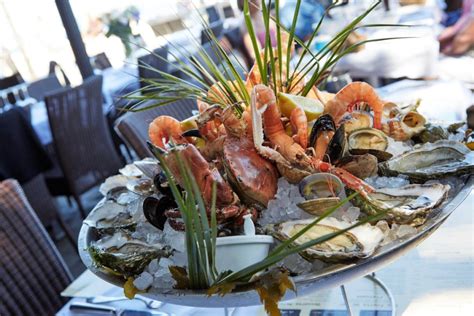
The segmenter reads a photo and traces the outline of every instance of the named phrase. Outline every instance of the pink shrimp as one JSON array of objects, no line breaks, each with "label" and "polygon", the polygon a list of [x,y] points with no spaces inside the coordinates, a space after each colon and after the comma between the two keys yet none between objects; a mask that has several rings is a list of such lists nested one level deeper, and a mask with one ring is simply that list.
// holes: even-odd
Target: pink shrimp
[{"label": "pink shrimp", "polygon": [[295,142],[299,143],[302,148],[305,149],[307,148],[308,140],[308,124],[306,115],[303,109],[299,107],[297,107],[291,111],[290,120],[294,135],[293,138]]},{"label": "pink shrimp", "polygon": [[355,105],[361,102],[366,102],[374,112],[374,128],[381,129],[382,127],[381,123],[383,104],[382,100],[378,96],[374,88],[365,82],[352,82],[338,92],[335,97],[327,102],[325,108],[325,113],[330,114],[336,123],[339,122],[344,113],[353,111]]},{"label": "pink shrimp", "polygon": [[163,115],[156,118],[150,123],[148,131],[150,140],[155,146],[165,149],[165,145],[170,141],[172,141],[178,144],[187,143],[186,139],[182,136],[183,131],[180,122],[174,118],[170,116]]}]

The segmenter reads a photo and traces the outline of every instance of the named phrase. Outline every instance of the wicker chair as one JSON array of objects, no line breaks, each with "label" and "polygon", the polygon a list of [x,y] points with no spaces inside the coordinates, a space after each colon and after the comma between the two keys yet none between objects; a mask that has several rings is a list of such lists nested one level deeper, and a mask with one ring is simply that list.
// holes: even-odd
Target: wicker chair
[{"label": "wicker chair", "polygon": [[122,164],[114,146],[103,114],[101,88],[102,76],[92,76],[84,81],[82,85],[74,88],[64,88],[45,96],[45,100],[54,143],[59,162],[67,182],[69,189],[77,203],[82,214],[85,218],[86,213],[80,199],[80,195],[99,183],[109,176],[117,173]]},{"label": "wicker chair", "polygon": [[0,295],[2,303],[0,305],[0,315],[54,315],[65,302],[59,294],[72,280],[71,276],[59,253],[28,203],[17,181],[11,180],[0,181],[0,274]]},{"label": "wicker chair", "polygon": [[[128,147],[134,150],[140,159],[153,156],[148,149],[146,142],[148,138],[148,125],[152,120],[161,115],[169,115],[179,120],[183,120],[191,116],[193,110],[197,110],[197,106],[196,101],[183,99],[179,101],[147,110],[138,112],[128,112],[118,119],[115,125],[116,132]],[[139,107],[143,108],[152,105],[154,101],[150,101],[143,104]]]},{"label": "wicker chair", "polygon": [[76,249],[77,247],[76,237],[69,226],[64,220],[59,211],[56,202],[51,195],[47,187],[44,175],[40,173],[30,180],[22,184],[23,190],[30,204],[35,211],[41,222],[47,230],[52,230],[53,224],[56,220],[59,223],[67,238]]},{"label": "wicker chair", "polygon": [[159,79],[163,77],[159,73],[147,68],[152,67],[158,70],[166,72],[168,69],[168,62],[166,61],[168,56],[168,45],[155,49],[152,53],[142,56],[138,58],[138,68],[140,80],[140,87],[143,88],[149,86],[149,83],[141,79]]},{"label": "wicker chair", "polygon": [[29,84],[27,89],[30,96],[39,101],[43,101],[46,94],[62,87],[62,86],[57,77],[53,74],[46,77],[33,82]]}]

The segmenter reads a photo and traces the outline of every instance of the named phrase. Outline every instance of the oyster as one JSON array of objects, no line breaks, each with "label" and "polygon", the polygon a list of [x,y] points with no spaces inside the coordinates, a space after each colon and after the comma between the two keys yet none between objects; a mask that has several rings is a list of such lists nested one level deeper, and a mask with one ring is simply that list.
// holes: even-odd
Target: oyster
[{"label": "oyster", "polygon": [[[349,231],[327,241],[309,248],[300,253],[305,259],[310,260],[319,259],[325,261],[337,261],[368,257],[372,254],[383,239],[383,232],[378,228],[369,224],[365,224],[354,228]],[[352,224],[347,222],[338,220],[335,218],[325,218],[315,225],[303,235],[298,238],[294,241],[294,245],[300,245],[304,243],[318,238],[330,233],[333,233],[350,226]],[[274,225],[269,228],[269,232],[281,241],[287,240],[313,221],[313,219],[307,220],[296,220]]]},{"label": "oyster", "polygon": [[143,272],[145,268],[153,259],[161,257],[168,257],[173,253],[169,247],[158,244],[150,245],[139,240],[130,239],[129,236],[122,232],[118,232],[113,235],[104,237],[91,245],[88,250],[94,262],[98,266],[121,276],[125,279],[135,276]]},{"label": "oyster", "polygon": [[356,130],[365,128],[369,128],[372,124],[372,119],[369,113],[360,111],[354,111],[348,115],[344,117],[343,117],[341,122],[344,124],[346,133],[349,134]]},{"label": "oyster", "polygon": [[425,124],[425,130],[424,130],[419,134],[413,137],[412,139],[416,142],[420,143],[435,142],[439,140],[448,139],[449,136],[447,131],[443,127],[429,124]]},{"label": "oyster", "polygon": [[87,217],[84,221],[85,224],[96,229],[100,232],[112,232],[118,229],[132,229],[136,225],[136,221],[128,211],[127,206],[116,203],[112,201],[105,201],[97,206]]},{"label": "oyster", "polygon": [[408,176],[412,182],[420,183],[430,179],[436,179],[453,175],[472,174],[474,171],[474,154],[464,145],[455,141],[441,140],[434,143],[428,143],[421,145],[415,146],[413,150],[404,153],[389,160],[379,164],[379,170],[383,175],[390,176],[396,176],[400,174]]},{"label": "oyster", "polygon": [[429,212],[443,201],[447,196],[450,186],[436,183],[430,184],[412,184],[397,188],[387,188],[379,189],[372,193],[367,194],[367,196],[359,195],[352,200],[353,205],[360,207],[362,211],[368,214],[373,215],[383,211],[388,211],[386,220],[400,224],[408,224],[413,226],[417,226],[423,224]]},{"label": "oyster", "polygon": [[388,142],[387,138],[383,132],[379,130],[372,128],[363,128],[352,132],[348,137],[348,148],[351,154],[356,155],[362,155],[368,153],[376,157],[377,157],[378,161],[384,161],[389,159],[393,156],[390,153],[386,152],[388,146]]},{"label": "oyster", "polygon": [[306,212],[312,215],[319,216],[320,216],[328,209],[337,205],[341,200],[339,197],[327,197],[325,198],[318,198],[304,201],[297,204],[297,206]]}]

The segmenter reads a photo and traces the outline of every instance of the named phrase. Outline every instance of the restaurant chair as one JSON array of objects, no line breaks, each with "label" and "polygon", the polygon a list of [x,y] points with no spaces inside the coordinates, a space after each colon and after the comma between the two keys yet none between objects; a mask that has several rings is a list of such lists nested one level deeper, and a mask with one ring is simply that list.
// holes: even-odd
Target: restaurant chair
[{"label": "restaurant chair", "polygon": [[30,204],[35,211],[41,222],[48,231],[52,232],[53,223],[56,221],[64,232],[66,237],[75,249],[77,245],[76,237],[69,226],[62,217],[60,213],[56,202],[49,191],[43,174],[41,173],[21,185],[24,192]]},{"label": "restaurant chair", "polygon": [[95,69],[102,70],[104,70],[112,67],[110,60],[104,52],[102,52],[90,58],[91,62],[91,63]]},{"label": "restaurant chair", "polygon": [[24,79],[22,78],[21,74],[17,72],[17,73],[14,74],[10,76],[2,78],[0,78],[0,90],[7,89],[14,86],[24,83]]},{"label": "restaurant chair", "polygon": [[151,53],[144,56],[138,57],[138,68],[140,80],[140,87],[143,88],[147,87],[151,85],[144,80],[151,79],[161,79],[162,77],[159,73],[151,69],[147,69],[150,67],[167,73],[168,68],[168,64],[167,60],[168,56],[168,46],[166,45],[156,49]]},{"label": "restaurant chair", "polygon": [[84,80],[83,84],[74,88],[66,87],[44,96],[56,154],[69,189],[77,203],[82,215],[86,217],[86,212],[79,196],[100,183],[108,177],[117,173],[122,164],[114,145],[103,113],[102,90],[102,76],[93,76]]},{"label": "restaurant chair", "polygon": [[[129,148],[133,149],[140,159],[153,156],[148,149],[146,142],[149,139],[148,134],[148,126],[155,118],[161,115],[169,115],[181,121],[193,115],[192,111],[197,109],[197,104],[195,100],[187,100],[184,99],[165,105],[152,108],[148,110],[136,112],[128,112],[122,116],[116,121],[115,128],[116,131],[119,136]],[[151,100],[144,103],[136,109],[143,108],[153,105],[155,101]]]},{"label": "restaurant chair", "polygon": [[54,74],[30,83],[27,88],[29,96],[30,96],[38,101],[43,101],[45,94],[49,93],[57,89],[63,88],[57,77]]},{"label": "restaurant chair", "polygon": [[0,265],[1,269],[0,286],[0,315],[53,315],[67,302],[59,294],[71,283],[72,278],[61,256],[38,219],[28,202],[18,182],[14,180],[7,180],[0,183]]},{"label": "restaurant chair", "polygon": [[216,6],[215,5],[213,6],[206,7],[206,11],[208,18],[208,23],[211,24],[220,21],[221,19],[219,12]]}]

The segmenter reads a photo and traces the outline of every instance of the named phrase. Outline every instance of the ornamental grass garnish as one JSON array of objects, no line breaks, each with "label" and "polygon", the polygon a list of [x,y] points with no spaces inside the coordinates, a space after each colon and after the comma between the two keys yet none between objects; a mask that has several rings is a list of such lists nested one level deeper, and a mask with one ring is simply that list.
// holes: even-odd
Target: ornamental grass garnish
[{"label": "ornamental grass garnish", "polygon": [[[392,24],[361,24],[365,17],[373,11],[382,1],[378,0],[370,7],[341,30],[318,52],[313,52],[311,47],[330,10],[340,5],[343,1],[336,1],[327,8],[307,41],[303,41],[294,35],[300,8],[301,0],[297,1],[292,23],[289,29],[280,24],[279,13],[280,0],[261,1],[261,9],[266,31],[265,46],[260,49],[250,16],[248,0],[245,0],[243,13],[255,56],[255,66],[261,75],[262,83],[271,86],[275,92],[280,91],[306,96],[311,89],[324,81],[341,58],[367,43],[397,39],[405,39],[411,37],[392,37],[361,40],[348,46],[347,39],[352,32],[362,28],[387,27],[408,27],[408,25]],[[162,78],[154,79],[139,79],[148,85],[122,97],[135,102],[128,110],[133,111],[141,111],[185,99],[198,99],[210,104],[218,104],[224,107],[241,103],[250,105],[250,95],[245,79],[240,75],[246,72],[245,68],[232,53],[228,53],[220,44],[218,38],[213,34],[204,18],[200,16],[202,26],[210,40],[207,51],[190,32],[190,38],[194,47],[193,51],[184,46],[168,41],[169,53],[174,61],[169,60],[150,51],[157,58],[167,63],[174,69],[179,69],[189,80],[145,64],[137,66],[157,73]],[[276,43],[273,49],[270,37],[270,20],[276,25]],[[299,56],[292,56],[294,41],[300,46]],[[275,16],[271,16],[270,7],[275,3]],[[306,80],[299,90],[293,90],[302,80]],[[151,105],[143,106],[143,102],[154,100]],[[212,86],[214,93],[208,94]],[[214,58],[222,62],[215,62]]]},{"label": "ornamental grass garnish", "polygon": [[385,216],[387,212],[382,212],[374,216],[370,216],[348,227],[301,244],[295,244],[295,241],[315,225],[328,217],[358,194],[354,193],[334,206],[326,210],[320,217],[316,218],[292,237],[282,242],[271,251],[266,258],[239,271],[228,271],[218,272],[215,268],[217,227],[216,214],[216,191],[214,183],[213,189],[210,218],[208,218],[202,195],[187,162],[181,155],[179,150],[171,149],[168,154],[178,162],[179,172],[184,181],[182,191],[178,186],[172,174],[160,149],[148,142],[150,149],[159,161],[160,166],[167,178],[168,182],[181,214],[185,225],[185,239],[188,262],[188,267],[169,266],[171,273],[176,282],[175,288],[198,290],[206,290],[208,295],[219,295],[223,296],[235,290],[256,290],[269,315],[279,315],[278,303],[284,296],[288,289],[296,291],[296,287],[289,276],[289,271],[276,265],[288,256],[301,252],[306,249],[325,242],[345,233],[358,226],[381,219]]}]

